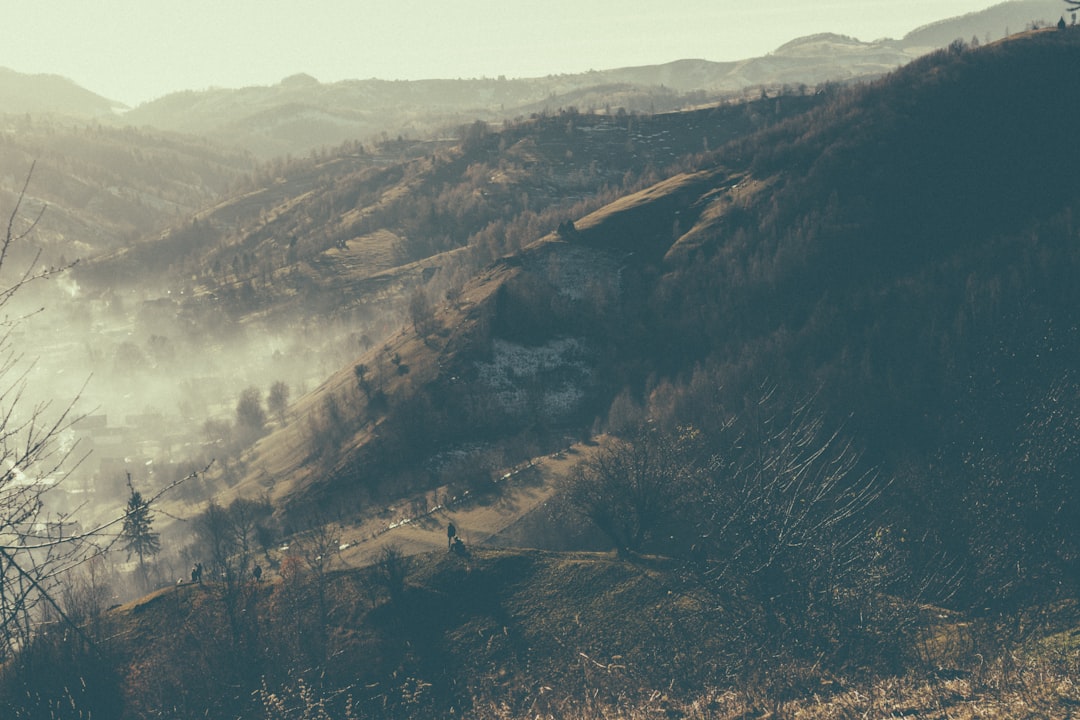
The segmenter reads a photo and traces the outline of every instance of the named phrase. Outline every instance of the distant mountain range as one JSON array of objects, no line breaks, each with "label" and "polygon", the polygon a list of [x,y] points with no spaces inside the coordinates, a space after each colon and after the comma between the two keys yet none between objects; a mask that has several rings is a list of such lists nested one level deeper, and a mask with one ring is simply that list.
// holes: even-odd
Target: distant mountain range
[{"label": "distant mountain range", "polygon": [[304,73],[290,77],[276,85],[173,93],[130,110],[57,76],[27,76],[7,70],[0,73],[0,102],[8,113],[50,113],[98,119],[115,118],[117,122],[185,133],[240,147],[265,158],[335,146],[349,140],[373,141],[385,136],[427,137],[476,119],[495,121],[572,107],[584,110],[668,111],[728,98],[752,89],[840,82],[883,75],[923,54],[958,39],[995,40],[1038,23],[1054,23],[1063,12],[1059,0],[1018,0],[919,28],[899,40],[885,39],[868,42],[833,34],[819,34],[792,40],[766,56],[731,62],[684,59],[659,65],[621,68],[539,78],[391,81],[374,79],[321,83]]}]

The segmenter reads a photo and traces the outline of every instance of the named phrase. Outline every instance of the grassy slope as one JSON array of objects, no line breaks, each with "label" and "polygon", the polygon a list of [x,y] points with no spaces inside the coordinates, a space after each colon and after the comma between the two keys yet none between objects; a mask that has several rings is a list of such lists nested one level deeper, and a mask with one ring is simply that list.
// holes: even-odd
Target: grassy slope
[{"label": "grassy slope", "polygon": [[[723,659],[739,655],[732,613],[706,600],[666,560],[649,558],[630,563],[602,554],[475,550],[467,560],[439,550],[416,558],[403,595],[394,603],[384,596],[370,605],[371,569],[334,572],[330,586],[332,657],[321,680],[329,687],[349,687],[358,702],[396,703],[403,688],[423,688],[415,712],[474,709],[479,716],[514,717],[544,711],[567,717],[629,716],[727,718],[770,712],[814,718],[931,715],[943,717],[1011,717],[1032,712],[1063,718],[1080,700],[1080,688],[1069,672],[1080,660],[1076,641],[1078,618],[1075,602],[1054,609],[1054,622],[1012,647],[1008,658],[988,657],[976,670],[860,681],[812,674],[813,670],[790,668],[790,681],[803,689],[782,702],[762,687],[723,687]],[[212,588],[183,586],[164,590],[113,611],[112,618],[119,625],[112,648],[116,657],[137,667],[148,658],[189,651],[163,635],[161,627],[196,636],[216,610]],[[972,623],[952,614],[942,614],[933,633],[936,651],[927,650],[927,664],[945,659],[975,633]],[[270,597],[279,587],[265,586],[260,613],[266,613]],[[284,671],[270,661],[262,670],[272,677]]]},{"label": "grassy slope", "polygon": [[[380,673],[395,671],[428,679],[444,702],[509,696],[515,708],[528,707],[550,686],[570,696],[586,688],[604,688],[613,704],[622,691],[682,686],[689,696],[708,693],[696,673],[707,671],[712,680],[721,675],[707,662],[730,651],[732,626],[722,611],[708,613],[663,562],[627,564],[605,556],[514,551],[477,551],[470,563],[438,551],[419,560],[397,609],[384,600],[369,612],[363,601],[369,570],[337,573],[334,591],[342,604],[334,618],[340,653],[331,672],[340,685],[368,688],[375,695],[391,691]],[[1060,625],[1015,640],[1002,657],[984,656],[980,667],[946,679],[879,679],[870,685],[854,686],[842,678],[816,678],[819,685],[786,709],[817,717],[912,715],[1007,716],[1036,709],[1049,716],[1063,716],[1080,701],[1075,682],[1077,663],[1075,607],[1070,604]],[[129,631],[143,649],[127,646],[123,652],[148,652],[158,640],[150,630],[179,622],[169,613],[195,613],[198,603],[183,604],[202,590],[184,588],[165,592],[117,613],[117,621],[137,623]],[[946,615],[927,647],[927,663],[964,656],[963,644],[983,620],[967,622]],[[454,332],[500,285],[494,275],[466,291],[461,306],[442,316],[444,350],[460,338]],[[429,347],[406,332],[393,342],[410,367],[409,382],[430,377],[437,366]],[[741,696],[722,695],[713,711],[717,717],[762,710],[760,694],[747,687]],[[583,240],[595,237],[603,245],[603,216],[579,223]],[[624,200],[619,206],[629,212],[640,206],[636,199]],[[516,274],[516,266],[500,265],[492,273]],[[343,386],[351,382],[348,368],[334,381]],[[938,652],[943,644],[961,648],[960,652]]]}]

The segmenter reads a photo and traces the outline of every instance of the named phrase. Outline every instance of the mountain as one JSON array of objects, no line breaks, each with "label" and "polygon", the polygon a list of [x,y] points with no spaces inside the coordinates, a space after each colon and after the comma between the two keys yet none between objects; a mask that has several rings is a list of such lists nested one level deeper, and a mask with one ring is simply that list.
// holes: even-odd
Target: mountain
[{"label": "mountain", "polygon": [[241,146],[265,157],[287,153],[304,154],[314,148],[332,146],[353,138],[372,139],[384,132],[416,138],[476,120],[496,121],[553,112],[562,108],[621,108],[625,111],[666,111],[742,93],[749,86],[803,85],[884,73],[912,58],[899,50],[845,40],[828,44],[819,39],[789,46],[766,58],[728,64],[686,59],[660,66],[632,68],[525,79],[435,80],[409,81],[354,80],[322,84],[308,77],[303,83],[290,78],[275,86],[177,93],[140,106],[124,115],[123,121],[207,137]]},{"label": "mountain", "polygon": [[[0,674],[7,710],[71,707],[75,715],[272,716],[339,715],[535,717],[541,715],[696,717],[906,715],[945,710],[1067,717],[1080,701],[1075,686],[1079,535],[1080,408],[1077,226],[1080,152],[1074,134],[1080,30],[1031,31],[975,48],[956,42],[868,84],[782,92],[744,103],[653,115],[560,111],[494,128],[476,121],[454,142],[390,140],[265,165],[242,191],[138,248],[118,251],[82,268],[79,323],[117,315],[116,391],[146,402],[141,382],[155,369],[180,382],[187,419],[216,412],[197,438],[172,439],[143,411],[134,420],[146,431],[129,455],[141,485],[166,488],[165,470],[137,455],[156,442],[172,471],[201,467],[162,509],[176,519],[164,538],[187,551],[161,563],[162,589],[108,612],[96,574],[71,590],[72,633],[41,631]],[[513,532],[590,525],[613,554],[488,551],[467,535],[465,548],[409,559],[396,538],[452,538],[446,525],[472,511],[518,517],[517,499],[541,486],[544,497]],[[292,364],[319,380],[273,418],[240,410],[247,380],[210,371],[248,341],[264,383]],[[370,568],[336,570],[337,557],[371,550]],[[202,558],[211,569],[202,585],[174,580]],[[533,469],[557,457],[566,475],[551,481]],[[827,35],[784,51],[833,46],[850,41]],[[520,477],[519,495],[499,490]]]},{"label": "mountain", "polygon": [[109,100],[79,86],[69,79],[49,74],[28,75],[5,68],[0,68],[0,98],[3,102],[4,114],[54,114],[78,118],[107,118],[126,108],[122,104]]},{"label": "mountain", "polygon": [[980,11],[936,22],[913,30],[902,39],[901,45],[906,48],[942,48],[957,39],[968,41],[976,37],[980,42],[996,40],[1013,33],[1021,32],[1035,25],[1052,26],[1066,13],[1062,3],[1051,0],[1010,0]]},{"label": "mountain", "polygon": [[255,160],[242,153],[208,144],[204,141],[133,128],[117,128],[83,119],[29,114],[0,116],[0,161],[6,170],[0,176],[0,196],[13,208],[16,196],[25,187],[29,204],[47,207],[36,230],[43,252],[42,261],[54,264],[95,256],[129,246],[168,227],[178,218],[193,213],[225,194],[231,185],[252,172]]},{"label": "mountain", "polygon": [[[192,488],[185,501],[232,484],[240,493],[259,486],[276,498],[304,488],[308,475],[321,475],[339,459],[352,463],[360,457],[334,445],[347,441],[336,430],[313,442],[310,428],[337,404],[351,419],[362,405],[365,386],[376,404],[399,383],[414,384],[428,360],[405,361],[396,346],[401,327],[456,296],[469,278],[500,257],[511,254],[567,221],[653,181],[662,168],[825,102],[826,94],[762,100],[681,114],[592,116],[569,111],[507,125],[499,133],[480,122],[469,127],[464,141],[393,141],[369,148],[346,145],[337,152],[265,166],[235,195],[144,242],[81,262],[72,275],[80,290],[74,325],[65,335],[89,353],[85,366],[95,377],[83,396],[119,416],[160,412],[170,427],[171,462],[178,468],[216,458],[216,471]],[[287,420],[269,424],[277,432],[260,443],[270,455],[249,464],[240,435],[206,434],[203,423],[234,424],[235,394],[251,384],[266,390],[275,380],[287,383],[298,394],[331,380],[327,388],[298,399]],[[119,457],[95,455],[84,469],[107,487],[117,462],[157,452],[142,445]],[[272,489],[264,487],[265,475],[248,475],[258,467],[281,479]],[[388,494],[397,491],[393,471],[379,470]],[[121,329],[115,338],[100,332],[86,333],[87,325]],[[66,309],[71,301],[58,296],[46,304]],[[361,385],[355,370],[360,364],[368,366]],[[59,365],[71,354],[56,350]],[[153,467],[160,471],[168,465],[161,457]]]},{"label": "mountain", "polygon": [[142,105],[125,114],[123,121],[207,137],[240,146],[263,157],[305,153],[356,138],[367,140],[388,132],[391,136],[422,137],[480,119],[491,122],[571,107],[586,110],[620,107],[627,111],[667,111],[740,96],[749,88],[816,85],[882,76],[934,48],[942,48],[957,39],[998,39],[1007,31],[1020,32],[1033,23],[1054,24],[1062,11],[1054,0],[1019,0],[918,29],[901,40],[886,39],[869,42],[827,34],[793,40],[766,56],[731,62],[686,59],[655,66],[630,67],[540,78],[400,81],[352,80],[324,84],[305,74],[288,78],[275,86],[176,93]]},{"label": "mountain", "polygon": [[756,87],[809,86],[880,76],[934,48],[944,47],[955,39],[997,39],[1009,29],[1017,33],[1036,22],[1054,23],[1062,10],[1053,0],[1014,0],[983,11],[929,25],[898,40],[861,41],[832,34],[796,39],[763,57],[727,62],[686,59],[655,66],[631,67],[528,79],[448,79],[411,81],[351,80],[325,84],[304,73],[289,77],[274,86],[178,92],[128,110],[61,77],[44,75],[28,76],[4,69],[0,74],[0,95],[9,113],[57,114],[120,125],[145,126],[207,138],[221,145],[240,147],[265,159],[291,154],[300,155],[357,139],[367,142],[390,136],[427,137],[479,119],[492,122],[573,107],[581,109],[622,108],[627,111],[667,111],[738,96]]},{"label": "mountain", "polygon": [[[1022,36],[979,52],[946,51],[918,61],[879,83],[843,93],[828,105],[702,156],[666,179],[600,207],[482,271],[429,316],[414,316],[412,327],[357,357],[300,406],[317,421],[335,395],[351,411],[356,432],[333,455],[309,455],[310,468],[281,486],[283,508],[346,507],[349,497],[383,497],[399,482],[414,488],[439,456],[479,440],[504,450],[512,437],[547,446],[611,416],[619,396],[670,422],[712,427],[718,406],[736,407],[769,377],[794,394],[814,394],[827,417],[846,426],[877,467],[906,471],[893,510],[927,545],[963,558],[970,593],[994,575],[983,552],[1018,552],[1027,526],[1020,524],[982,548],[964,534],[987,519],[954,495],[979,492],[979,472],[952,467],[974,447],[990,448],[1003,476],[1036,483],[1026,464],[1061,465],[1073,446],[1046,444],[1054,433],[1073,433],[1071,421],[1055,409],[1076,391],[1067,362],[1077,341],[1071,275],[1076,152],[1066,112],[1078,100],[1067,73],[1079,36],[1054,30]],[[1037,563],[1045,573],[1070,573],[1076,555],[1057,534]],[[1041,491],[1060,499],[1039,522],[1059,533],[1071,492],[1053,475]],[[269,436],[260,451],[300,441]],[[275,463],[275,477],[290,477]]]}]

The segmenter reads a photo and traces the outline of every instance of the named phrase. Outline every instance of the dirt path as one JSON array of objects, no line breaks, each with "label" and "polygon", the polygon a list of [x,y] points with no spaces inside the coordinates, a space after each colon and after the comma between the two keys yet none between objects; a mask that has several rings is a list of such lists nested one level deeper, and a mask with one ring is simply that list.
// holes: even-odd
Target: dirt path
[{"label": "dirt path", "polygon": [[[377,516],[343,529],[340,561],[343,566],[356,567],[373,563],[384,548],[393,545],[406,554],[417,554],[447,548],[447,524],[453,522],[459,535],[468,547],[483,544],[546,502],[555,494],[556,480],[595,450],[595,446],[575,446],[567,451],[537,459],[530,464],[506,475],[500,480],[501,490],[493,498],[459,498],[437,506],[422,517],[409,517],[408,506],[404,501],[399,509],[389,508]],[[436,497],[445,498],[447,488],[438,488]]]}]

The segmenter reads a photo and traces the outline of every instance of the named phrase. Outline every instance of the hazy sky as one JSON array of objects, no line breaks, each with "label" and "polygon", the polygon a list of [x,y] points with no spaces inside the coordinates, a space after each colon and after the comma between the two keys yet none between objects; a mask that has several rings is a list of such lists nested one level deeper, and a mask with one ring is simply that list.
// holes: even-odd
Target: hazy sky
[{"label": "hazy sky", "polygon": [[997,0],[819,0],[785,3],[760,0],[326,0],[37,0],[12,4],[0,27],[0,65],[25,73],[56,73],[102,95],[132,105],[178,90],[274,84],[286,76],[305,71],[324,82],[353,78],[407,79],[473,77],[527,77],[666,62],[683,58],[731,60],[761,55],[798,36],[829,30],[866,40],[901,36],[920,25],[992,6]]}]

